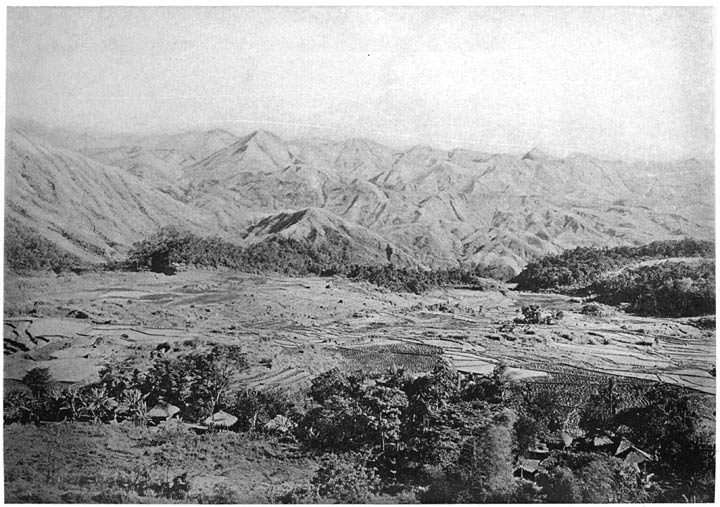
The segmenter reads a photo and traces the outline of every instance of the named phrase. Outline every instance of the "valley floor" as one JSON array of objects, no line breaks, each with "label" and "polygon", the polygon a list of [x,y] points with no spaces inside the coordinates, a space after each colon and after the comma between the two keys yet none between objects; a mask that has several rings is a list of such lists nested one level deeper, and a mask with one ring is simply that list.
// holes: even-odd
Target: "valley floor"
[{"label": "valley floor", "polygon": [[[98,370],[109,360],[131,358],[140,366],[149,366],[152,353],[159,347],[178,348],[193,342],[238,344],[246,351],[250,368],[243,372],[243,384],[259,390],[275,387],[301,392],[315,376],[334,367],[380,371],[396,365],[411,373],[429,370],[436,361],[446,361],[462,372],[489,374],[498,363],[506,363],[511,380],[557,384],[569,392],[613,379],[620,384],[659,381],[682,385],[706,394],[715,395],[715,330],[702,330],[687,319],[640,318],[606,307],[607,317],[582,314],[583,301],[560,295],[521,293],[506,288],[496,291],[438,290],[422,295],[392,293],[342,278],[289,278],[213,270],[189,270],[173,276],[150,273],[102,273],[5,278],[4,378],[7,386],[19,381],[31,368],[46,367],[54,380],[66,383],[89,383],[98,379]],[[216,484],[248,485],[234,488],[232,502],[269,502],[277,485],[287,488],[298,477],[310,475],[315,463],[278,441],[257,441],[241,434],[195,435],[185,430],[179,444],[166,445],[171,427],[141,428],[123,424],[95,425],[76,422],[36,426],[10,425],[4,427],[6,496],[12,501],[100,501],[103,485],[131,479],[143,467],[175,476],[183,471],[193,474],[193,498],[225,491]],[[565,312],[558,325],[526,325],[512,322],[529,303]],[[36,498],[29,493],[42,485],[46,493]]]},{"label": "valley floor", "polygon": [[[584,302],[565,296],[511,291],[438,290],[422,295],[390,293],[365,283],[352,282],[342,278],[287,278],[211,270],[190,270],[173,276],[144,272],[5,278],[5,379],[19,380],[31,367],[49,367],[54,379],[69,382],[92,381],[107,358],[132,357],[149,360],[148,352],[160,344],[191,341],[241,344],[257,362],[247,373],[255,387],[278,385],[307,386],[313,376],[339,365],[371,367],[375,353],[381,353],[387,365],[406,366],[408,349],[421,353],[413,355],[440,355],[461,371],[487,373],[501,361],[509,366],[511,377],[550,380],[565,373],[584,376],[611,375],[629,379],[674,383],[713,395],[715,391],[715,346],[714,331],[698,329],[687,319],[640,318],[605,307],[609,315],[600,317],[581,313]],[[564,311],[564,318],[556,325],[525,325],[512,323],[522,307],[531,304]],[[73,311],[87,313],[88,319],[69,318]]]}]

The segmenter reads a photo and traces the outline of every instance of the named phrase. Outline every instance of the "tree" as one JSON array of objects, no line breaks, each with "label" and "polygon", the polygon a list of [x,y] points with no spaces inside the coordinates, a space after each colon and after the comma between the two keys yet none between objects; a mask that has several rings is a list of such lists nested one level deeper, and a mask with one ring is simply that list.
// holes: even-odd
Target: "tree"
[{"label": "tree", "polygon": [[511,411],[505,410],[495,417],[493,423],[478,429],[475,435],[468,439],[463,445],[457,465],[457,478],[464,487],[459,494],[457,500],[462,503],[485,503],[502,501],[511,494],[513,482],[512,453],[512,427],[515,417]]},{"label": "tree", "polygon": [[455,373],[444,365],[438,365],[432,373],[409,381],[405,384],[404,389],[408,399],[408,405],[403,415],[402,438],[405,445],[404,458],[407,463],[414,463],[418,466],[445,464],[447,460],[452,460],[457,449],[456,440],[456,418],[453,413],[452,407],[461,400]]},{"label": "tree", "polygon": [[615,416],[621,397],[617,391],[614,383],[611,378],[606,386],[598,388],[590,397],[584,405],[581,410],[579,426],[587,432],[602,431],[614,431],[616,426],[615,421]]},{"label": "tree", "polygon": [[519,410],[522,415],[519,421],[522,420],[525,427],[524,429],[529,429],[530,425],[528,419],[534,421],[534,427],[537,436],[546,437],[555,432],[562,429],[568,411],[563,406],[560,394],[557,390],[540,389],[523,391]]},{"label": "tree", "polygon": [[512,471],[512,428],[515,417],[514,413],[509,409],[493,412],[483,402],[461,402],[454,406],[456,419],[448,429],[454,429],[452,437],[457,449],[452,460],[448,460],[443,467],[443,473],[437,476],[421,501],[433,503],[504,502],[511,498],[514,481]]},{"label": "tree", "polygon": [[48,368],[33,368],[26,373],[23,378],[22,381],[30,390],[37,399],[44,398],[49,392],[52,383],[52,379]]},{"label": "tree", "polygon": [[401,417],[408,404],[408,399],[404,391],[396,387],[377,384],[366,390],[360,403],[367,417],[370,430],[374,435],[374,440],[380,440],[381,452],[385,452],[387,443],[396,447],[401,435]]},{"label": "tree", "polygon": [[566,467],[559,467],[550,472],[542,472],[538,477],[537,482],[542,488],[547,503],[578,503],[582,501],[582,494],[580,485],[578,480],[570,469]]},{"label": "tree", "polygon": [[404,391],[398,387],[395,377],[370,379],[344,374],[336,370],[327,373],[314,380],[310,390],[310,396],[321,405],[309,411],[301,423],[300,431],[306,441],[311,447],[324,451],[334,451],[378,448],[378,454],[384,454],[389,444],[395,452],[401,436],[402,416],[408,404],[408,400]]},{"label": "tree", "polygon": [[369,427],[367,416],[356,399],[339,395],[331,395],[321,406],[311,409],[302,420],[298,428],[300,436],[309,447],[315,450],[323,452],[350,450],[358,450],[370,444]]},{"label": "tree", "polygon": [[238,346],[216,346],[208,353],[195,352],[175,358],[157,357],[152,367],[146,375],[143,392],[149,393],[148,400],[149,405],[153,405],[161,398],[167,402],[178,406],[182,411],[184,418],[198,422],[213,414],[222,402],[227,406],[227,401],[222,398],[227,394],[235,375],[247,367],[246,359]]},{"label": "tree", "polygon": [[492,374],[488,377],[481,377],[466,387],[462,394],[463,400],[481,400],[495,404],[501,404],[505,399],[508,383],[508,367],[503,361],[494,367]]},{"label": "tree", "polygon": [[538,480],[547,496],[547,501],[552,503],[565,501],[569,503],[575,501],[586,503],[621,503],[646,501],[647,497],[636,469],[617,458],[600,453],[582,452],[562,452],[554,454],[545,464],[546,472],[541,473]]}]

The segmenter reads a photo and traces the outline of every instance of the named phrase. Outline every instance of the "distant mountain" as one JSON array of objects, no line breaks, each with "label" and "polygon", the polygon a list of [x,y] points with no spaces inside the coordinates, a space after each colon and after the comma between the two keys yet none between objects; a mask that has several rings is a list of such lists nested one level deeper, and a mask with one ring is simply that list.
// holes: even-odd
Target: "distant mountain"
[{"label": "distant mountain", "polygon": [[210,214],[200,209],[190,207],[167,195],[148,186],[145,181],[121,168],[103,164],[76,152],[55,147],[23,131],[11,129],[6,132],[5,213],[8,218],[33,229],[66,251],[87,261],[96,262],[122,254],[132,243],[141,239],[159,226],[171,224],[183,224],[191,229],[199,231],[213,230],[215,226]]},{"label": "distant mountain", "polygon": [[[386,243],[424,266],[491,265],[518,272],[528,260],[576,246],[620,246],[690,236],[702,239],[714,239],[714,177],[712,163],[690,160],[677,164],[606,161],[580,154],[558,159],[534,149],[522,156],[484,153],[461,149],[446,151],[422,145],[399,151],[366,139],[351,139],[341,142],[314,139],[286,142],[270,132],[258,131],[241,138],[222,130],[162,136],[80,139],[52,134],[74,150],[56,148],[36,134],[32,142],[16,140],[20,131],[8,131],[8,209],[42,209],[24,218],[49,233],[67,223],[90,244],[122,249],[140,234],[149,234],[155,224],[186,222],[202,226],[205,234],[219,234],[239,242],[260,241],[264,235],[314,235],[322,241],[325,228],[344,234],[361,251],[381,261]],[[64,188],[76,177],[81,200],[46,192],[51,182]],[[41,183],[27,177],[23,164],[26,156],[36,161]],[[116,182],[122,192],[98,191],[109,179]],[[132,225],[115,222],[126,213]],[[77,214],[98,219],[75,220]],[[103,223],[101,237],[94,222]]]},{"label": "distant mountain", "polygon": [[355,264],[385,264],[391,261],[399,266],[412,266],[417,264],[413,257],[402,247],[391,243],[381,236],[363,227],[346,221],[328,211],[315,208],[309,208],[300,211],[283,213],[266,217],[248,228],[248,234],[245,238],[245,244],[252,244],[276,237],[288,238],[307,241],[314,245],[320,245],[326,243],[342,245],[347,248],[347,257]]}]

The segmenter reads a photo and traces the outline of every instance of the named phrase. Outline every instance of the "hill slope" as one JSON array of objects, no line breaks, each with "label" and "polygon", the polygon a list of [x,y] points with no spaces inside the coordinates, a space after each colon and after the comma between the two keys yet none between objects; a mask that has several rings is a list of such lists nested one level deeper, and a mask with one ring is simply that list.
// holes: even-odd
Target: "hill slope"
[{"label": "hill slope", "polygon": [[310,208],[294,212],[282,213],[264,218],[248,229],[248,235],[245,239],[246,244],[253,244],[275,237],[307,241],[318,246],[325,244],[337,245],[347,249],[347,257],[351,263],[372,265],[385,264],[391,261],[395,264],[401,266],[416,265],[415,261],[402,247],[389,243],[386,239],[364,227],[353,224],[327,211],[315,208]]},{"label": "hill slope", "polygon": [[[423,146],[398,151],[366,139],[285,141],[263,130],[241,138],[220,130],[163,136],[84,139],[83,154],[57,147],[19,130],[8,131],[8,209],[28,225],[38,223],[38,229],[51,240],[59,242],[64,233],[72,235],[75,250],[96,259],[108,247],[122,249],[160,225],[175,223],[201,227],[205,234],[252,241],[271,230],[280,235],[279,223],[289,227],[283,234],[296,235],[305,226],[319,234],[323,229],[363,231],[352,239],[359,249],[377,253],[379,244],[390,244],[426,266],[493,265],[517,273],[530,260],[577,246],[623,246],[688,236],[704,239],[714,239],[714,182],[711,164],[692,160],[677,164],[643,163],[628,164],[576,154],[560,160],[534,149],[523,156],[490,154],[460,149],[446,151]],[[79,140],[55,135],[66,147],[83,145]],[[294,216],[299,211],[303,220],[290,224],[280,215]],[[28,172],[23,165],[28,159],[35,170]]]},{"label": "hill slope", "polygon": [[12,129],[7,132],[5,185],[6,216],[20,224],[31,228],[63,249],[87,261],[95,262],[123,253],[128,246],[159,226],[176,223],[183,224],[192,229],[205,230],[213,225],[208,213],[196,208],[191,208],[163,193],[151,188],[141,179],[120,168],[103,164],[75,152],[53,146],[23,131]]}]

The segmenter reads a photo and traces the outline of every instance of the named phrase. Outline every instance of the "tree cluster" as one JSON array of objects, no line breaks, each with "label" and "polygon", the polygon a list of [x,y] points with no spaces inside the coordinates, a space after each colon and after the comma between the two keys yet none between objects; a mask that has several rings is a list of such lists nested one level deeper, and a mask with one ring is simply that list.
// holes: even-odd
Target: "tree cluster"
[{"label": "tree cluster", "polygon": [[690,239],[674,241],[658,241],[641,246],[633,247],[628,246],[609,248],[578,247],[572,250],[567,250],[557,255],[549,255],[529,263],[512,281],[518,284],[516,289],[529,291],[548,290],[566,292],[584,288],[599,280],[602,274],[639,261],[676,257],[714,257],[714,242]]},{"label": "tree cluster", "polygon": [[233,379],[246,365],[244,357],[235,346],[220,346],[204,351],[194,351],[171,358],[158,355],[149,369],[141,371],[126,363],[109,363],[97,385],[57,392],[46,369],[31,370],[24,380],[26,390],[5,393],[5,423],[74,420],[99,423],[126,419],[141,425],[148,424],[148,408],[161,399],[180,407],[182,420],[196,423],[220,409],[241,418],[232,429],[264,438],[261,429],[278,415],[294,420],[287,437],[295,440],[301,449],[317,458],[321,465],[314,475],[276,499],[287,502],[356,503],[502,503],[641,502],[712,501],[714,493],[714,429],[709,423],[710,412],[701,397],[675,387],[655,385],[645,388],[644,401],[633,403],[612,382],[596,391],[581,408],[580,425],[590,436],[599,433],[623,436],[654,457],[645,470],[655,475],[649,483],[641,472],[607,450],[594,449],[590,444],[575,444],[562,450],[554,450],[530,480],[514,476],[517,461],[530,455],[538,441],[546,441],[566,426],[570,410],[555,386],[532,390],[507,380],[505,366],[499,365],[491,375],[459,384],[456,372],[441,364],[429,374],[408,376],[401,371],[371,374],[333,370],[314,378],[302,410],[275,391],[253,392]]},{"label": "tree cluster", "polygon": [[655,474],[655,479],[648,493],[652,501],[665,502],[712,501],[714,494],[715,468],[714,402],[711,408],[702,396],[675,386],[660,384],[651,385],[645,390],[642,403],[627,404],[612,382],[605,387],[599,388],[588,400],[582,409],[580,424],[589,433],[614,433],[625,437],[656,458],[649,470]]},{"label": "tree cluster", "polygon": [[590,288],[598,300],[604,303],[616,305],[628,303],[627,310],[641,315],[671,317],[690,317],[715,313],[715,269],[714,262],[687,263],[679,262],[666,262],[653,265],[625,270],[609,278],[596,281]]},{"label": "tree cluster", "polygon": [[149,369],[141,371],[128,361],[110,362],[101,370],[99,382],[93,385],[59,388],[53,384],[47,369],[31,369],[23,380],[26,389],[11,389],[5,395],[4,423],[27,423],[43,421],[89,421],[100,422],[129,420],[145,426],[149,421],[148,412],[160,402],[179,407],[182,420],[193,423],[201,423],[209,416],[221,410],[238,415],[237,430],[259,430],[276,415],[294,415],[294,405],[281,393],[270,391],[258,392],[245,388],[236,378],[248,366],[244,355],[237,346],[216,346],[208,351],[194,351],[172,357],[161,354],[155,357]]},{"label": "tree cluster", "polygon": [[474,270],[461,268],[430,270],[397,266],[393,264],[373,265],[355,263],[350,242],[331,229],[325,231],[323,241],[299,240],[274,236],[244,248],[216,237],[201,237],[174,227],[164,227],[148,238],[135,244],[125,262],[108,267],[126,269],[145,269],[172,274],[178,264],[212,268],[223,267],[249,272],[277,272],[292,276],[316,275],[325,276],[341,275],[356,280],[363,280],[392,291],[421,293],[433,288],[454,285],[480,289],[484,286]]},{"label": "tree cluster", "polygon": [[[528,391],[506,381],[503,367],[498,367],[492,375],[460,387],[451,371],[440,366],[431,374],[412,379],[396,374],[370,376],[332,371],[315,379],[309,394],[315,405],[301,419],[297,438],[307,448],[333,463],[330,471],[324,468],[306,485],[289,492],[284,501],[335,502],[376,502],[390,491],[415,494],[415,501],[436,503],[571,502],[605,503],[612,502],[677,501],[695,484],[694,499],[711,500],[714,469],[714,439],[696,431],[702,416],[690,409],[685,392],[659,386],[649,388],[647,402],[618,410],[623,405],[610,398],[613,414],[596,417],[608,409],[607,393],[598,392],[584,407],[582,423],[591,435],[599,422],[604,430],[620,432],[659,458],[649,468],[659,479],[648,486],[641,471],[607,451],[574,447],[552,452],[532,481],[513,477],[514,464],[538,442],[562,430],[569,414],[556,389]],[[702,458],[691,467],[685,466],[685,461],[695,454]]]}]

